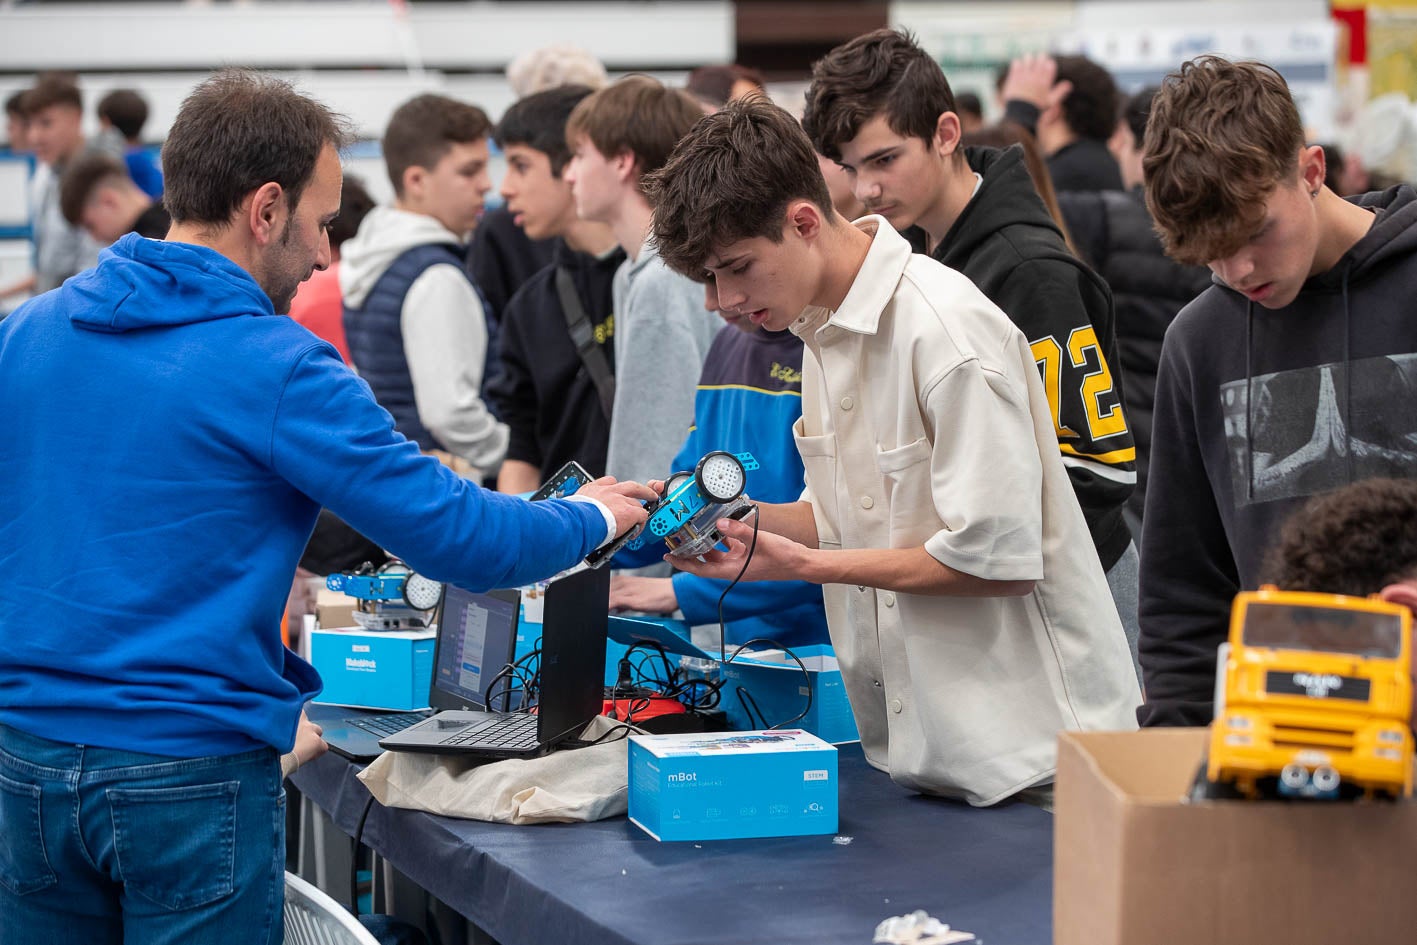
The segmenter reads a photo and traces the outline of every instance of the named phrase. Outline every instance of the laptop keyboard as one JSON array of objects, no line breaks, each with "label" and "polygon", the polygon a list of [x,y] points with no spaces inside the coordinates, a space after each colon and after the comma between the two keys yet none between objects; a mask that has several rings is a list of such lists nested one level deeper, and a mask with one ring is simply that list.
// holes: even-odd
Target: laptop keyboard
[{"label": "laptop keyboard", "polygon": [[399,713],[365,718],[354,718],[347,720],[349,725],[366,731],[381,737],[396,734],[413,725],[425,720],[427,716],[420,713]]},{"label": "laptop keyboard", "polygon": [[471,743],[498,749],[531,749],[539,746],[536,716],[512,714],[485,727],[474,726],[446,738],[440,743],[446,745],[462,745]]}]

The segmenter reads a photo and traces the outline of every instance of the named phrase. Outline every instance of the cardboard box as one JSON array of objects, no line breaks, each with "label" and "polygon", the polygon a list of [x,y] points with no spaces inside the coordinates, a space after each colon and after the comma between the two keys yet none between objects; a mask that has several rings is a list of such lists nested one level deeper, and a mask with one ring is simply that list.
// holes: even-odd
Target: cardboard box
[{"label": "cardboard box", "polygon": [[789,836],[835,833],[838,822],[838,777],[836,748],[800,729],[775,731],[634,735],[629,738],[629,819],[658,840],[692,840]]},{"label": "cardboard box", "polygon": [[1058,945],[1255,945],[1274,942],[1295,945],[1409,942],[1417,935],[1417,897],[1411,893],[1417,870],[1417,803],[1183,801],[1200,764],[1206,740],[1206,729],[1157,730],[1119,733],[1064,733],[1060,734],[1055,809],[1054,942]]},{"label": "cardboard box", "polygon": [[317,702],[371,708],[409,710],[427,708],[433,666],[435,630],[370,632],[357,627],[331,630],[316,630],[311,636],[311,661],[325,684]]},{"label": "cardboard box", "polygon": [[315,610],[317,624],[321,627],[331,629],[349,627],[354,624],[353,615],[357,605],[357,599],[339,592],[322,587],[317,590]]},{"label": "cardboard box", "polygon": [[[731,727],[746,729],[782,724],[802,711],[810,689],[811,705],[807,715],[791,724],[814,734],[827,742],[838,743],[857,741],[859,736],[834,651],[828,644],[793,648],[806,667],[810,681],[805,680],[796,662],[779,650],[745,651],[721,668],[726,681],[719,706],[727,712]],[[740,685],[752,702],[740,697],[737,691]],[[756,713],[747,707],[756,706]]]}]

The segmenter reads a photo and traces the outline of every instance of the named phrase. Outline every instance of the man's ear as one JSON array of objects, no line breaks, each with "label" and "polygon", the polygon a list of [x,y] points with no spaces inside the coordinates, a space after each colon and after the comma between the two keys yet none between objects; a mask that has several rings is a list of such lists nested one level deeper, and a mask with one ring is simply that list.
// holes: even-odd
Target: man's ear
[{"label": "man's ear", "polygon": [[810,243],[818,238],[827,222],[822,210],[812,201],[799,199],[789,203],[786,212],[786,224],[797,236]]},{"label": "man's ear", "polygon": [[248,199],[246,216],[250,230],[258,245],[265,246],[275,241],[283,229],[281,222],[286,215],[285,193],[281,185],[272,181],[264,184],[250,195]]},{"label": "man's ear", "polygon": [[962,136],[962,129],[958,115],[953,112],[943,112],[938,116],[932,143],[935,150],[941,157],[950,157],[959,148]]}]

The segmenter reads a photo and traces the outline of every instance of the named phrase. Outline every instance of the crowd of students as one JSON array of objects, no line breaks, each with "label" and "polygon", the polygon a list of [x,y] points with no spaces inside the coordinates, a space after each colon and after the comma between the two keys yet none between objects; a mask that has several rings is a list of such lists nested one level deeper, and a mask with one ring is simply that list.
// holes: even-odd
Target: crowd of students
[{"label": "crowd of students", "polygon": [[[722,548],[670,570],[660,550],[619,556],[610,605],[714,623],[723,599],[731,638],[834,645],[868,761],[908,787],[985,806],[1018,795],[1049,803],[1058,730],[1206,723],[1231,598],[1259,582],[1282,527],[1307,498],[1357,482],[1410,524],[1417,457],[1417,332],[1401,301],[1417,274],[1417,200],[1407,184],[1348,198],[1326,185],[1326,151],[1308,143],[1285,81],[1270,67],[1203,56],[1127,100],[1102,68],[1082,57],[1024,57],[1001,75],[1002,125],[969,129],[945,73],[907,33],[882,29],[846,42],[815,63],[800,119],[772,103],[750,69],[701,69],[683,91],[641,75],[616,80],[566,49],[514,64],[521,97],[495,124],[477,106],[426,93],[397,108],[381,140],[394,201],[381,207],[339,169],[340,119],[283,85],[250,73],[219,73],[185,103],[164,150],[166,241],[124,234],[94,269],[76,248],[152,213],[114,157],[84,154],[77,91],[47,77],[21,103],[29,141],[45,168],[34,205],[39,259],[56,258],[60,221],[70,272],[40,271],[41,296],[0,324],[0,396],[16,405],[0,422],[0,555],[14,586],[54,602],[54,638],[0,619],[0,770],[59,811],[84,791],[71,748],[90,737],[82,704],[110,719],[103,765],[153,772],[177,758],[201,758],[266,797],[280,777],[262,765],[290,746],[315,674],[270,636],[287,581],[321,506],[429,576],[478,588],[546,578],[643,519],[648,487],[713,450],[754,453],[752,518],[722,524]],[[575,499],[530,505],[515,499],[574,459],[600,478]],[[1400,561],[1342,584],[1309,566],[1308,589],[1374,593],[1409,584],[1417,562]],[[67,903],[3,884],[4,921],[44,929]],[[170,583],[125,580],[134,560],[184,575],[183,603],[174,606]],[[486,213],[491,142],[506,156],[501,209]],[[114,647],[113,615],[135,622],[133,642]],[[51,471],[80,442],[86,462]],[[119,393],[146,406],[118,420]],[[190,766],[161,775],[188,789]],[[247,883],[270,867],[249,854]],[[194,831],[220,815],[202,807]]]}]

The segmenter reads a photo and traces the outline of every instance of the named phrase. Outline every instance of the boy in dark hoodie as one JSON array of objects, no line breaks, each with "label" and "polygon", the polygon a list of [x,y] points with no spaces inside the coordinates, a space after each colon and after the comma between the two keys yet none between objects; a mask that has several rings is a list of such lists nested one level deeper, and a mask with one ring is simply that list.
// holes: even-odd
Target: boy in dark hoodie
[{"label": "boy in dark hoodie", "polygon": [[112,941],[126,928],[129,940],[228,943],[280,943],[285,821],[279,755],[296,745],[296,764],[323,750],[318,739],[295,740],[302,705],[322,689],[316,670],[282,644],[278,625],[293,571],[323,505],[428,576],[472,589],[513,586],[548,578],[645,516],[646,487],[600,481],[570,499],[532,504],[484,491],[418,451],[330,345],[284,316],[300,282],[331,263],[327,232],[341,204],[342,120],[281,82],[252,73],[226,71],[202,82],[184,103],[164,145],[165,199],[174,221],[166,242],[127,235],[105,252],[98,266],[18,308],[0,330],[0,563],[10,592],[33,606],[0,609],[0,915],[0,942]]},{"label": "boy in dark hoodie", "polygon": [[1203,725],[1212,719],[1216,648],[1224,639],[1234,593],[1258,585],[1264,552],[1273,544],[1281,524],[1309,496],[1369,477],[1417,478],[1417,325],[1409,306],[1417,286],[1417,195],[1406,185],[1345,200],[1325,187],[1325,152],[1305,143],[1300,116],[1283,78],[1264,64],[1201,57],[1168,77],[1154,101],[1145,144],[1146,199],[1170,256],[1180,262],[1207,264],[1216,283],[1180,312],[1166,335],[1158,371],[1150,478],[1144,522],[1141,591],[1141,648],[1147,701],[1138,712],[1143,725]]},{"label": "boy in dark hoodie", "polygon": [[926,232],[932,257],[970,278],[1026,335],[1042,372],[1063,459],[1135,655],[1137,555],[1121,511],[1135,484],[1135,447],[1123,409],[1111,295],[1105,283],[1070,252],[1030,179],[1019,149],[962,148],[960,125],[950,85],[936,62],[906,34],[882,28],[839,46],[814,65],[803,122],[816,150],[849,169],[867,212],[883,215],[898,230],[917,225]]},{"label": "boy in dark hoodie", "polygon": [[552,240],[552,263],[536,272],[514,294],[502,312],[501,373],[488,389],[509,429],[508,453],[498,473],[497,490],[514,494],[532,490],[572,459],[596,476],[604,472],[614,389],[614,320],[612,290],[615,273],[626,257],[607,224],[579,218],[571,188],[563,173],[571,157],[564,130],[570,114],[593,90],[586,86],[563,86],[528,95],[506,110],[494,135],[507,160],[500,191],[516,225],[532,240]]}]

